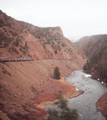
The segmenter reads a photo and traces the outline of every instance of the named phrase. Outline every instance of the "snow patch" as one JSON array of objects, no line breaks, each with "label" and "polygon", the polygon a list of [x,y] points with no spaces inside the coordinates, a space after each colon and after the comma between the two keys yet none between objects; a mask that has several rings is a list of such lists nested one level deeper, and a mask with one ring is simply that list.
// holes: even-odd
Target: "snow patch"
[{"label": "snow patch", "polygon": [[76,87],[76,91],[79,91],[78,87],[77,89]]},{"label": "snow patch", "polygon": [[74,72],[70,73],[73,74],[74,74]]},{"label": "snow patch", "polygon": [[84,77],[92,77],[90,76],[92,75],[88,74],[83,73]]},{"label": "snow patch", "polygon": [[101,83],[104,84],[103,80]]}]

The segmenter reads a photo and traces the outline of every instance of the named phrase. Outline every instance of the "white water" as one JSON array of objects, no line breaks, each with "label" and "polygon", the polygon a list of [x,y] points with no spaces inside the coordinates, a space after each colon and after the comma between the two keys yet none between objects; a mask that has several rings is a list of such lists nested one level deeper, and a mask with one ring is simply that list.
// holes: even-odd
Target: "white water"
[{"label": "white water", "polygon": [[[106,120],[105,117],[102,116],[101,112],[98,112],[97,109],[96,103],[99,98],[106,92],[107,92],[107,88],[102,84],[99,81],[95,80],[91,79],[93,78],[88,78],[92,76],[82,73],[82,71],[74,71],[72,74],[65,78],[65,80],[72,84],[73,84],[78,88],[76,89],[84,90],[84,94],[80,95],[80,96],[69,99],[68,100],[68,107],[72,109],[77,109],[79,114],[79,120]],[[51,108],[55,108],[55,106],[53,105],[48,105],[44,108],[46,109]]]}]

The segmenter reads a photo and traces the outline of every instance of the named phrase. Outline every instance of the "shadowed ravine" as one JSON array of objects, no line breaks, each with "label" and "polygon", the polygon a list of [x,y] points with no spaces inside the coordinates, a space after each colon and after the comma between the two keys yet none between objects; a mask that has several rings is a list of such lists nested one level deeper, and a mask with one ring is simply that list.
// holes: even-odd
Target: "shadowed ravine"
[{"label": "shadowed ravine", "polygon": [[[102,116],[101,112],[97,110],[97,108],[96,103],[101,96],[106,92],[107,92],[107,88],[98,81],[91,79],[93,78],[85,77],[84,74],[80,71],[76,71],[72,73],[72,74],[65,78],[65,80],[72,84],[74,84],[78,89],[83,90],[84,90],[84,94],[80,95],[80,96],[69,99],[68,100],[68,107],[73,109],[77,109],[79,114],[79,120],[106,120],[105,117]],[[45,108],[46,109],[55,107],[54,108],[56,107],[52,105],[47,105]]]}]

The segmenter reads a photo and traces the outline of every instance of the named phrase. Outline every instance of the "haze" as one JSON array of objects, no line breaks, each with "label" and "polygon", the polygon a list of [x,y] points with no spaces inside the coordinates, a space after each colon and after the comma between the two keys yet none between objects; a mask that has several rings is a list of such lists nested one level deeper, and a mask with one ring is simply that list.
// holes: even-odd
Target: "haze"
[{"label": "haze", "polygon": [[107,34],[107,0],[26,0],[0,0],[0,9],[8,15],[18,20],[24,21],[32,24],[36,26],[43,27],[51,27],[60,26],[64,34],[64,36],[70,39],[78,39],[83,36],[86,36],[100,34]]}]

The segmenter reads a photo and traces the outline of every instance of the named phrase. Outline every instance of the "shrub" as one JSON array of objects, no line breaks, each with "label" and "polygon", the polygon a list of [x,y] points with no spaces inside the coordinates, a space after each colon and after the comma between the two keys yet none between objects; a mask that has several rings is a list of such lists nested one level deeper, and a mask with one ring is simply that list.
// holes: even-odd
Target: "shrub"
[{"label": "shrub", "polygon": [[9,42],[4,42],[4,47],[5,47],[9,46]]},{"label": "shrub", "polygon": [[28,49],[27,40],[25,43],[25,49]]},{"label": "shrub", "polygon": [[53,110],[51,109],[48,110],[49,115],[47,119],[48,120],[78,120],[79,116],[76,109],[71,109],[67,107],[67,103],[68,101],[63,98],[62,93],[63,92],[59,91],[59,94],[54,94],[57,96],[56,99],[59,99],[59,102],[54,103],[57,104],[59,108],[59,110],[58,111],[54,109]]},{"label": "shrub", "polygon": [[55,50],[55,54],[57,54],[57,50]]},{"label": "shrub", "polygon": [[66,46],[63,42],[62,45],[64,48]]},{"label": "shrub", "polygon": [[58,45],[57,44],[56,49],[60,51],[61,49],[60,45]]},{"label": "shrub", "polygon": [[56,79],[60,79],[60,75],[59,68],[57,67],[55,67],[54,72],[54,78]]},{"label": "shrub", "polygon": [[52,52],[51,55],[52,56],[53,56]]},{"label": "shrub", "polygon": [[45,45],[42,46],[46,49]]},{"label": "shrub", "polygon": [[16,48],[12,45],[9,49],[8,52],[12,51],[18,54],[19,54],[19,53]]},{"label": "shrub", "polygon": [[0,39],[0,45],[3,45],[3,41],[4,40]]},{"label": "shrub", "polygon": [[18,49],[24,53],[22,54],[26,54],[28,52],[28,48],[29,48],[27,44],[27,41],[26,41],[24,46],[20,46],[20,49]]},{"label": "shrub", "polygon": [[16,40],[13,44],[16,46],[19,46],[19,40],[17,38]]}]

